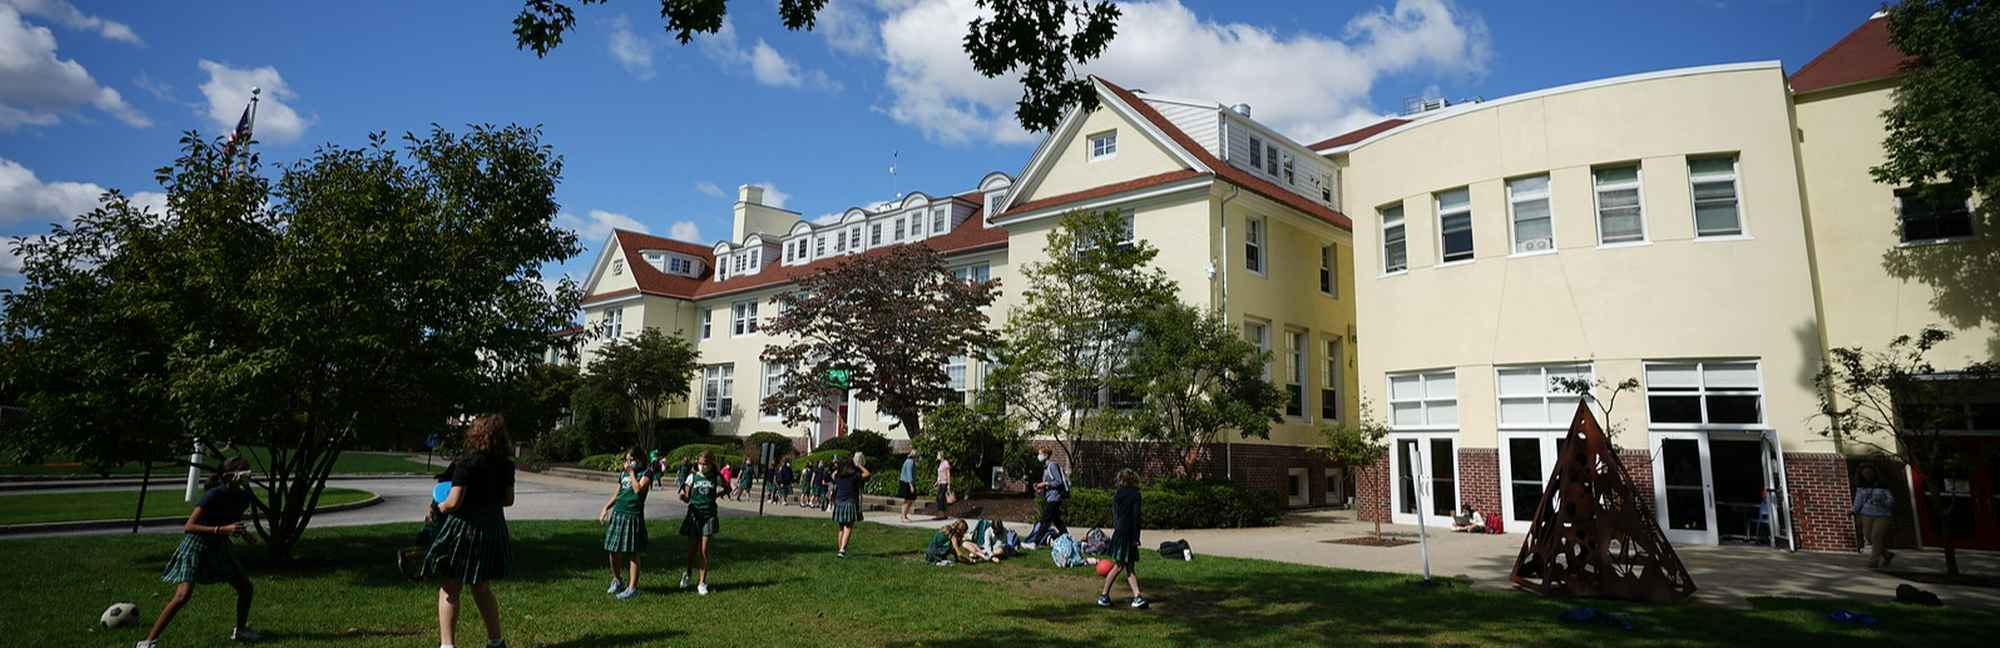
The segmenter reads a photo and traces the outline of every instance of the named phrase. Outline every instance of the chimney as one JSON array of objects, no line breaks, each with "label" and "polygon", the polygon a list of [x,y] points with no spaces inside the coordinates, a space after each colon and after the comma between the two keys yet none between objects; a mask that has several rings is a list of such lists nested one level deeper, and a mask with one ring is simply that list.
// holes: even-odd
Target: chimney
[{"label": "chimney", "polygon": [[1251,106],[1246,103],[1240,103],[1230,107],[1234,112],[1245,118],[1251,118]]},{"label": "chimney", "polygon": [[739,202],[762,205],[764,197],[764,188],[757,185],[744,184],[739,187]]}]

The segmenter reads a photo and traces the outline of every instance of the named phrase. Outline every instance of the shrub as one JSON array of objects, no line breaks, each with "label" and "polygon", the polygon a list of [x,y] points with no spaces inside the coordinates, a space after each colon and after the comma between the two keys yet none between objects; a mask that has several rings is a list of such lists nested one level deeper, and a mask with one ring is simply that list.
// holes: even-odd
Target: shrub
[{"label": "shrub", "polygon": [[[1232,482],[1217,480],[1166,480],[1142,487],[1144,527],[1181,529],[1258,527],[1277,525],[1280,515],[1280,509],[1276,498],[1270,493],[1249,488]],[[1065,512],[1069,526],[1110,528],[1112,524],[1111,490],[1084,488],[1073,490]]]},{"label": "shrub", "polygon": [[712,452],[718,466],[725,464],[733,464],[743,460],[741,449],[733,445],[704,444],[698,443],[685,445],[674,449],[665,455],[665,460],[669,466],[677,466],[685,460],[690,461],[704,451]]},{"label": "shrub", "polygon": [[588,450],[586,437],[581,425],[561,425],[536,436],[531,444],[530,451],[543,462],[575,461],[583,457]]},{"label": "shrub", "polygon": [[[895,496],[903,456],[896,456],[882,468],[870,467],[873,472],[863,491],[870,495]],[[961,498],[970,497],[973,493],[988,490],[983,475],[973,475],[957,472],[953,476],[952,489]],[[934,497],[936,484],[935,468],[927,470],[920,465],[915,475],[914,492],[920,498]]]},{"label": "shrub", "polygon": [[617,471],[621,466],[622,453],[604,453],[585,457],[576,463],[578,468],[611,472]]},{"label": "shrub", "polygon": [[762,444],[766,442],[773,442],[780,445],[779,457],[794,452],[793,438],[774,432],[765,431],[753,433],[743,441],[744,451],[750,455],[761,451]]},{"label": "shrub", "polygon": [[851,452],[862,452],[868,459],[872,468],[876,458],[885,458],[891,455],[893,451],[891,442],[885,435],[869,430],[855,430],[844,436],[826,440],[815,448],[815,452],[835,450],[843,450]]},{"label": "shrub", "polygon": [[710,422],[705,419],[695,418],[671,418],[660,421],[657,426],[654,442],[657,448],[670,451],[691,444],[717,442],[711,437],[712,429]]},{"label": "shrub", "polygon": [[[795,472],[801,471],[810,464],[822,462],[833,462],[851,455],[851,451],[843,450],[822,450],[794,458],[789,463]],[[870,459],[871,463],[876,460]]]}]

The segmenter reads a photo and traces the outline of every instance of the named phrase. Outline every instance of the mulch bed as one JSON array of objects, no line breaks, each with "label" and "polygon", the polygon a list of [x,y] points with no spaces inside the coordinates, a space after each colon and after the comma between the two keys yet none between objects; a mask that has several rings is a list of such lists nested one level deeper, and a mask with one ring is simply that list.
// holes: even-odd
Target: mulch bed
[{"label": "mulch bed", "polygon": [[1415,544],[1412,540],[1387,537],[1367,536],[1356,537],[1339,539],[1322,540],[1321,543],[1379,547],[1394,547]]},{"label": "mulch bed", "polygon": [[[945,513],[949,517],[968,519],[997,519],[1010,522],[1033,523],[1039,516],[1038,501],[1026,494],[984,493],[971,498],[962,499],[949,506]],[[920,500],[922,512],[936,516],[935,499],[925,502]]]}]

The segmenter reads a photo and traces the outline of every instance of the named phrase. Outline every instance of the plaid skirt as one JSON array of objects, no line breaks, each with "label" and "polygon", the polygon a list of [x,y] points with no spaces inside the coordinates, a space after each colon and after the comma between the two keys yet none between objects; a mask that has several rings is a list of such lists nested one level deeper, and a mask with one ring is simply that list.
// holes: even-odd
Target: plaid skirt
[{"label": "plaid skirt", "polygon": [[604,531],[603,547],[605,551],[617,553],[642,553],[646,550],[649,538],[647,526],[643,515],[614,511],[610,515]]},{"label": "plaid skirt", "polygon": [[1139,559],[1141,552],[1139,544],[1135,542],[1110,542],[1106,554],[1106,558],[1119,565],[1134,565]]},{"label": "plaid skirt", "polygon": [[690,507],[679,529],[679,534],[688,537],[710,537],[716,535],[719,531],[719,512],[713,508]]},{"label": "plaid skirt", "polygon": [[838,501],[833,504],[832,511],[832,518],[839,526],[851,526],[864,519],[858,502],[852,501]]},{"label": "plaid skirt", "polygon": [[446,515],[424,558],[423,576],[451,578],[469,585],[507,577],[509,564],[509,533],[504,515],[496,509],[492,511],[462,514],[455,512]]},{"label": "plaid skirt", "polygon": [[231,551],[229,538],[220,535],[187,533],[170,559],[161,577],[161,581],[176,584],[186,582],[201,584],[229,583],[244,573]]}]

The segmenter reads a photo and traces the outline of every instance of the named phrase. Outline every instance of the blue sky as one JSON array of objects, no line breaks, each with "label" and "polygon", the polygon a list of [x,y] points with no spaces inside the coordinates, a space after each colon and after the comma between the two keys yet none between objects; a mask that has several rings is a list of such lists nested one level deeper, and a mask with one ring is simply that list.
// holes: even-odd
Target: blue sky
[{"label": "blue sky", "polygon": [[[653,2],[629,0],[578,9],[579,29],[545,60],[515,49],[510,30],[517,3],[199,3],[0,0],[0,235],[33,234],[88,208],[101,188],[157,192],[151,171],[171,160],[181,131],[221,134],[234,121],[251,84],[266,88],[256,136],[266,161],[296,160],[321,143],[360,144],[370,131],[402,131],[479,122],[538,124],[566,162],[561,222],[586,234],[587,258],[612,224],[712,242],[728,233],[731,201],[742,183],[768,183],[791,209],[812,217],[912,191],[968,190],[987,170],[1020,171],[1035,141],[1011,122],[1016,85],[973,75],[958,45],[972,0],[835,0],[815,33],[787,32],[776,19],[774,2],[733,1],[727,33],[683,46],[665,36]],[[1873,0],[1518,3],[1422,0],[1282,3],[1168,0],[1129,4],[1110,54],[1087,69],[1132,87],[1189,98],[1252,104],[1257,117],[1305,142],[1396,112],[1405,97],[1492,98],[1570,82],[1688,65],[1780,59],[1791,72],[1867,18],[1880,4]],[[0,244],[0,288],[20,286],[11,254]],[[575,271],[579,259],[549,270]]]}]

